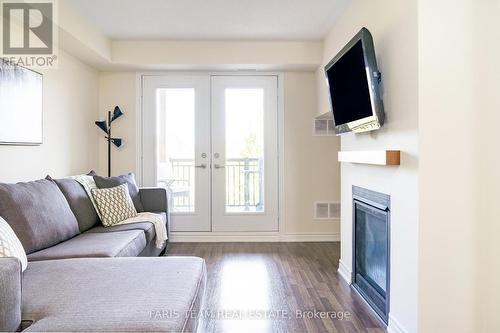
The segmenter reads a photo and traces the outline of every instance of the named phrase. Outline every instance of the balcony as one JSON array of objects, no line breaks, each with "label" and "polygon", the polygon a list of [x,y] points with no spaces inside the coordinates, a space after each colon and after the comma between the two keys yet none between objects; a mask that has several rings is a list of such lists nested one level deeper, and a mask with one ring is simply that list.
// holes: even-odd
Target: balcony
[{"label": "balcony", "polygon": [[[263,183],[263,160],[256,158],[236,158],[226,160],[225,170],[226,174],[225,182],[226,188],[226,212],[262,212],[264,208]],[[195,181],[194,159],[169,159],[172,172],[172,179],[160,181],[160,185],[164,186],[170,191],[172,199],[172,211],[179,213],[187,213],[195,211]]]}]

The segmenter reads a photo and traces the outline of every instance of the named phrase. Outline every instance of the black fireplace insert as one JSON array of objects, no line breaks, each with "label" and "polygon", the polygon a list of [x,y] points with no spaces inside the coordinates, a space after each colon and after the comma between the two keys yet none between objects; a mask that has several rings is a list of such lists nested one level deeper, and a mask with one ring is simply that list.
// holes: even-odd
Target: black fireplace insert
[{"label": "black fireplace insert", "polygon": [[390,196],[355,186],[353,186],[353,286],[387,325],[388,321],[389,305],[390,263]]}]

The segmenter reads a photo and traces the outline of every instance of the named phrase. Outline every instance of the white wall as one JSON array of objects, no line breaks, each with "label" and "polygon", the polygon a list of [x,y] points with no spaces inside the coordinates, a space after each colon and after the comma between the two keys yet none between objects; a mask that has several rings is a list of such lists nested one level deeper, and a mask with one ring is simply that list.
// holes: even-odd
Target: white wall
[{"label": "white wall", "polygon": [[[285,152],[285,229],[287,233],[323,233],[334,234],[339,232],[339,221],[313,221],[313,201],[339,201],[339,166],[336,160],[336,154],[338,150],[338,139],[333,137],[312,137],[312,121],[317,112],[317,91],[316,78],[313,72],[286,72],[284,76],[284,98],[285,110],[284,114]],[[131,72],[121,72],[117,73],[101,73],[99,86],[100,90],[99,107],[102,118],[107,110],[111,110],[115,105],[119,105],[126,115],[115,122],[114,127],[114,135],[125,138],[127,142],[125,148],[118,150],[113,147],[113,174],[119,174],[133,171],[137,173],[136,164],[136,157],[138,153],[137,140],[137,110],[136,97],[137,91],[136,74]],[[106,147],[105,142],[101,142],[99,152],[99,172],[104,174],[106,170]]]},{"label": "white wall", "polygon": [[58,69],[43,70],[43,144],[39,146],[0,146],[0,182],[12,182],[32,180],[45,177],[48,173],[54,177],[58,177],[87,172],[91,169],[97,167],[97,135],[93,123],[98,113],[98,73],[93,69],[60,50]]},{"label": "white wall", "polygon": [[476,303],[477,280],[476,261],[477,204],[479,199],[478,186],[478,154],[477,121],[480,110],[478,100],[477,54],[479,21],[477,15],[477,3],[467,0],[451,1],[419,0],[419,129],[420,161],[419,168],[420,208],[419,253],[419,327],[422,332],[477,332]]},{"label": "white wall", "polygon": [[[341,168],[341,190],[342,206],[341,229],[341,262],[352,271],[352,186],[355,185],[391,195],[391,254],[390,329],[401,328],[408,332],[417,332],[417,256],[419,211],[418,210],[418,112],[417,1],[389,1],[354,0],[340,17],[325,40],[323,64],[326,64],[363,26],[369,29],[373,36],[379,68],[382,73],[384,106],[386,115],[386,123],[381,130],[365,134],[346,134],[341,137],[341,150],[374,150],[394,149],[402,151],[400,167],[384,167],[349,164],[343,164]],[[323,105],[327,101],[322,97]]]},{"label": "white wall", "polygon": [[478,72],[480,79],[479,99],[480,105],[475,111],[479,141],[479,150],[477,160],[480,164],[479,169],[476,175],[479,179],[477,193],[479,201],[478,211],[478,218],[472,222],[478,226],[478,239],[477,264],[475,269],[479,276],[476,285],[478,287],[476,301],[476,309],[478,316],[478,332],[496,332],[500,326],[500,318],[498,314],[500,294],[500,283],[498,282],[500,274],[500,265],[497,260],[500,256],[500,243],[497,238],[500,233],[500,225],[498,215],[498,201],[500,197],[500,140],[498,132],[498,124],[500,124],[500,96],[499,92],[500,72],[500,43],[500,0],[489,0],[478,2],[480,23],[477,38],[480,68]]},{"label": "white wall", "polygon": [[64,0],[57,0],[58,8],[58,22],[59,27],[58,32],[59,47],[84,62],[95,68],[99,68],[108,64],[111,60],[111,42],[95,25],[90,22],[78,12],[74,9],[70,1]]},{"label": "white wall", "polygon": [[498,199],[500,195],[500,167],[498,130],[500,102],[498,87],[500,80],[500,49],[498,42],[500,35],[500,0],[475,1],[436,1],[420,0],[419,10],[420,116],[420,189],[421,206],[419,266],[419,324],[423,331],[434,330],[456,332],[495,332],[500,326],[498,313],[500,293],[498,256],[500,256],[498,212]]},{"label": "white wall", "polygon": [[[129,172],[133,172],[137,173],[137,159],[138,149],[137,144],[138,136],[136,131],[137,127],[139,110],[137,108],[137,91],[136,74],[132,72],[125,72],[113,73],[105,72],[100,74],[99,81],[99,113],[101,119],[107,119],[107,112],[113,110],[117,104],[125,114],[113,123],[112,132],[113,137],[124,138],[125,144],[122,148],[118,149],[112,145],[112,175],[124,174]],[[107,142],[103,137],[99,142],[99,174],[107,175]]]},{"label": "white wall", "polygon": [[244,69],[271,70],[284,69],[301,70],[313,70],[320,64],[322,53],[322,42],[263,41],[113,41],[112,46],[112,63],[116,66],[121,66],[144,69],[194,70],[215,69],[219,70]]},{"label": "white wall", "polygon": [[338,233],[340,229],[340,221],[330,221],[312,220],[313,212],[313,202],[318,201],[340,201],[340,166],[337,161],[337,153],[339,149],[340,140],[336,137],[316,137],[312,135],[312,120],[317,114],[317,87],[315,73],[311,72],[286,72],[284,82],[284,97],[285,105],[284,120],[285,144],[284,158],[285,162],[284,173],[285,201],[285,229],[286,233],[301,232],[319,232]]}]

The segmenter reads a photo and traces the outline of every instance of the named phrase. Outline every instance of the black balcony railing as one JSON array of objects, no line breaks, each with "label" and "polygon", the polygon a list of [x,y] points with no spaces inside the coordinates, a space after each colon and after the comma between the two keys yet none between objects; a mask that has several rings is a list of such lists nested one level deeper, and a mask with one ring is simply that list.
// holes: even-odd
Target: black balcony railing
[{"label": "black balcony railing", "polygon": [[[226,160],[225,169],[226,179],[226,210],[238,212],[241,211],[263,211],[263,160],[258,158],[236,158]],[[170,159],[173,176],[173,181],[170,186],[172,189],[174,211],[191,211],[194,204],[194,180],[195,175],[194,160],[190,159]]]}]

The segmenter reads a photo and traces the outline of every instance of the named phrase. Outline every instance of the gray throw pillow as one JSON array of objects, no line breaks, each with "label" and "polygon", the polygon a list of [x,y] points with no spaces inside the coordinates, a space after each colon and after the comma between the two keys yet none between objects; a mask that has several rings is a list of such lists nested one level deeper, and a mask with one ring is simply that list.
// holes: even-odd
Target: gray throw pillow
[{"label": "gray throw pillow", "polygon": [[[99,222],[99,218],[93,204],[83,186],[74,179],[68,178],[63,179],[53,179],[67,200],[71,209],[78,221],[80,233],[81,232],[87,231]],[[46,179],[51,179],[49,175]]]},{"label": "gray throw pillow", "polygon": [[135,178],[133,173],[128,173],[130,174],[113,177],[104,177],[96,175],[93,176],[95,182],[98,188],[102,189],[103,188],[110,188],[118,186],[123,184],[127,184],[130,196],[131,197],[137,212],[143,212],[144,210],[142,203],[140,198],[139,189],[136,183]]},{"label": "gray throw pillow", "polygon": [[0,215],[9,223],[21,242],[27,254],[44,249],[76,236],[79,232],[78,222],[62,192],[61,192],[56,184],[52,181],[44,179],[30,182],[13,184],[0,184]]}]

